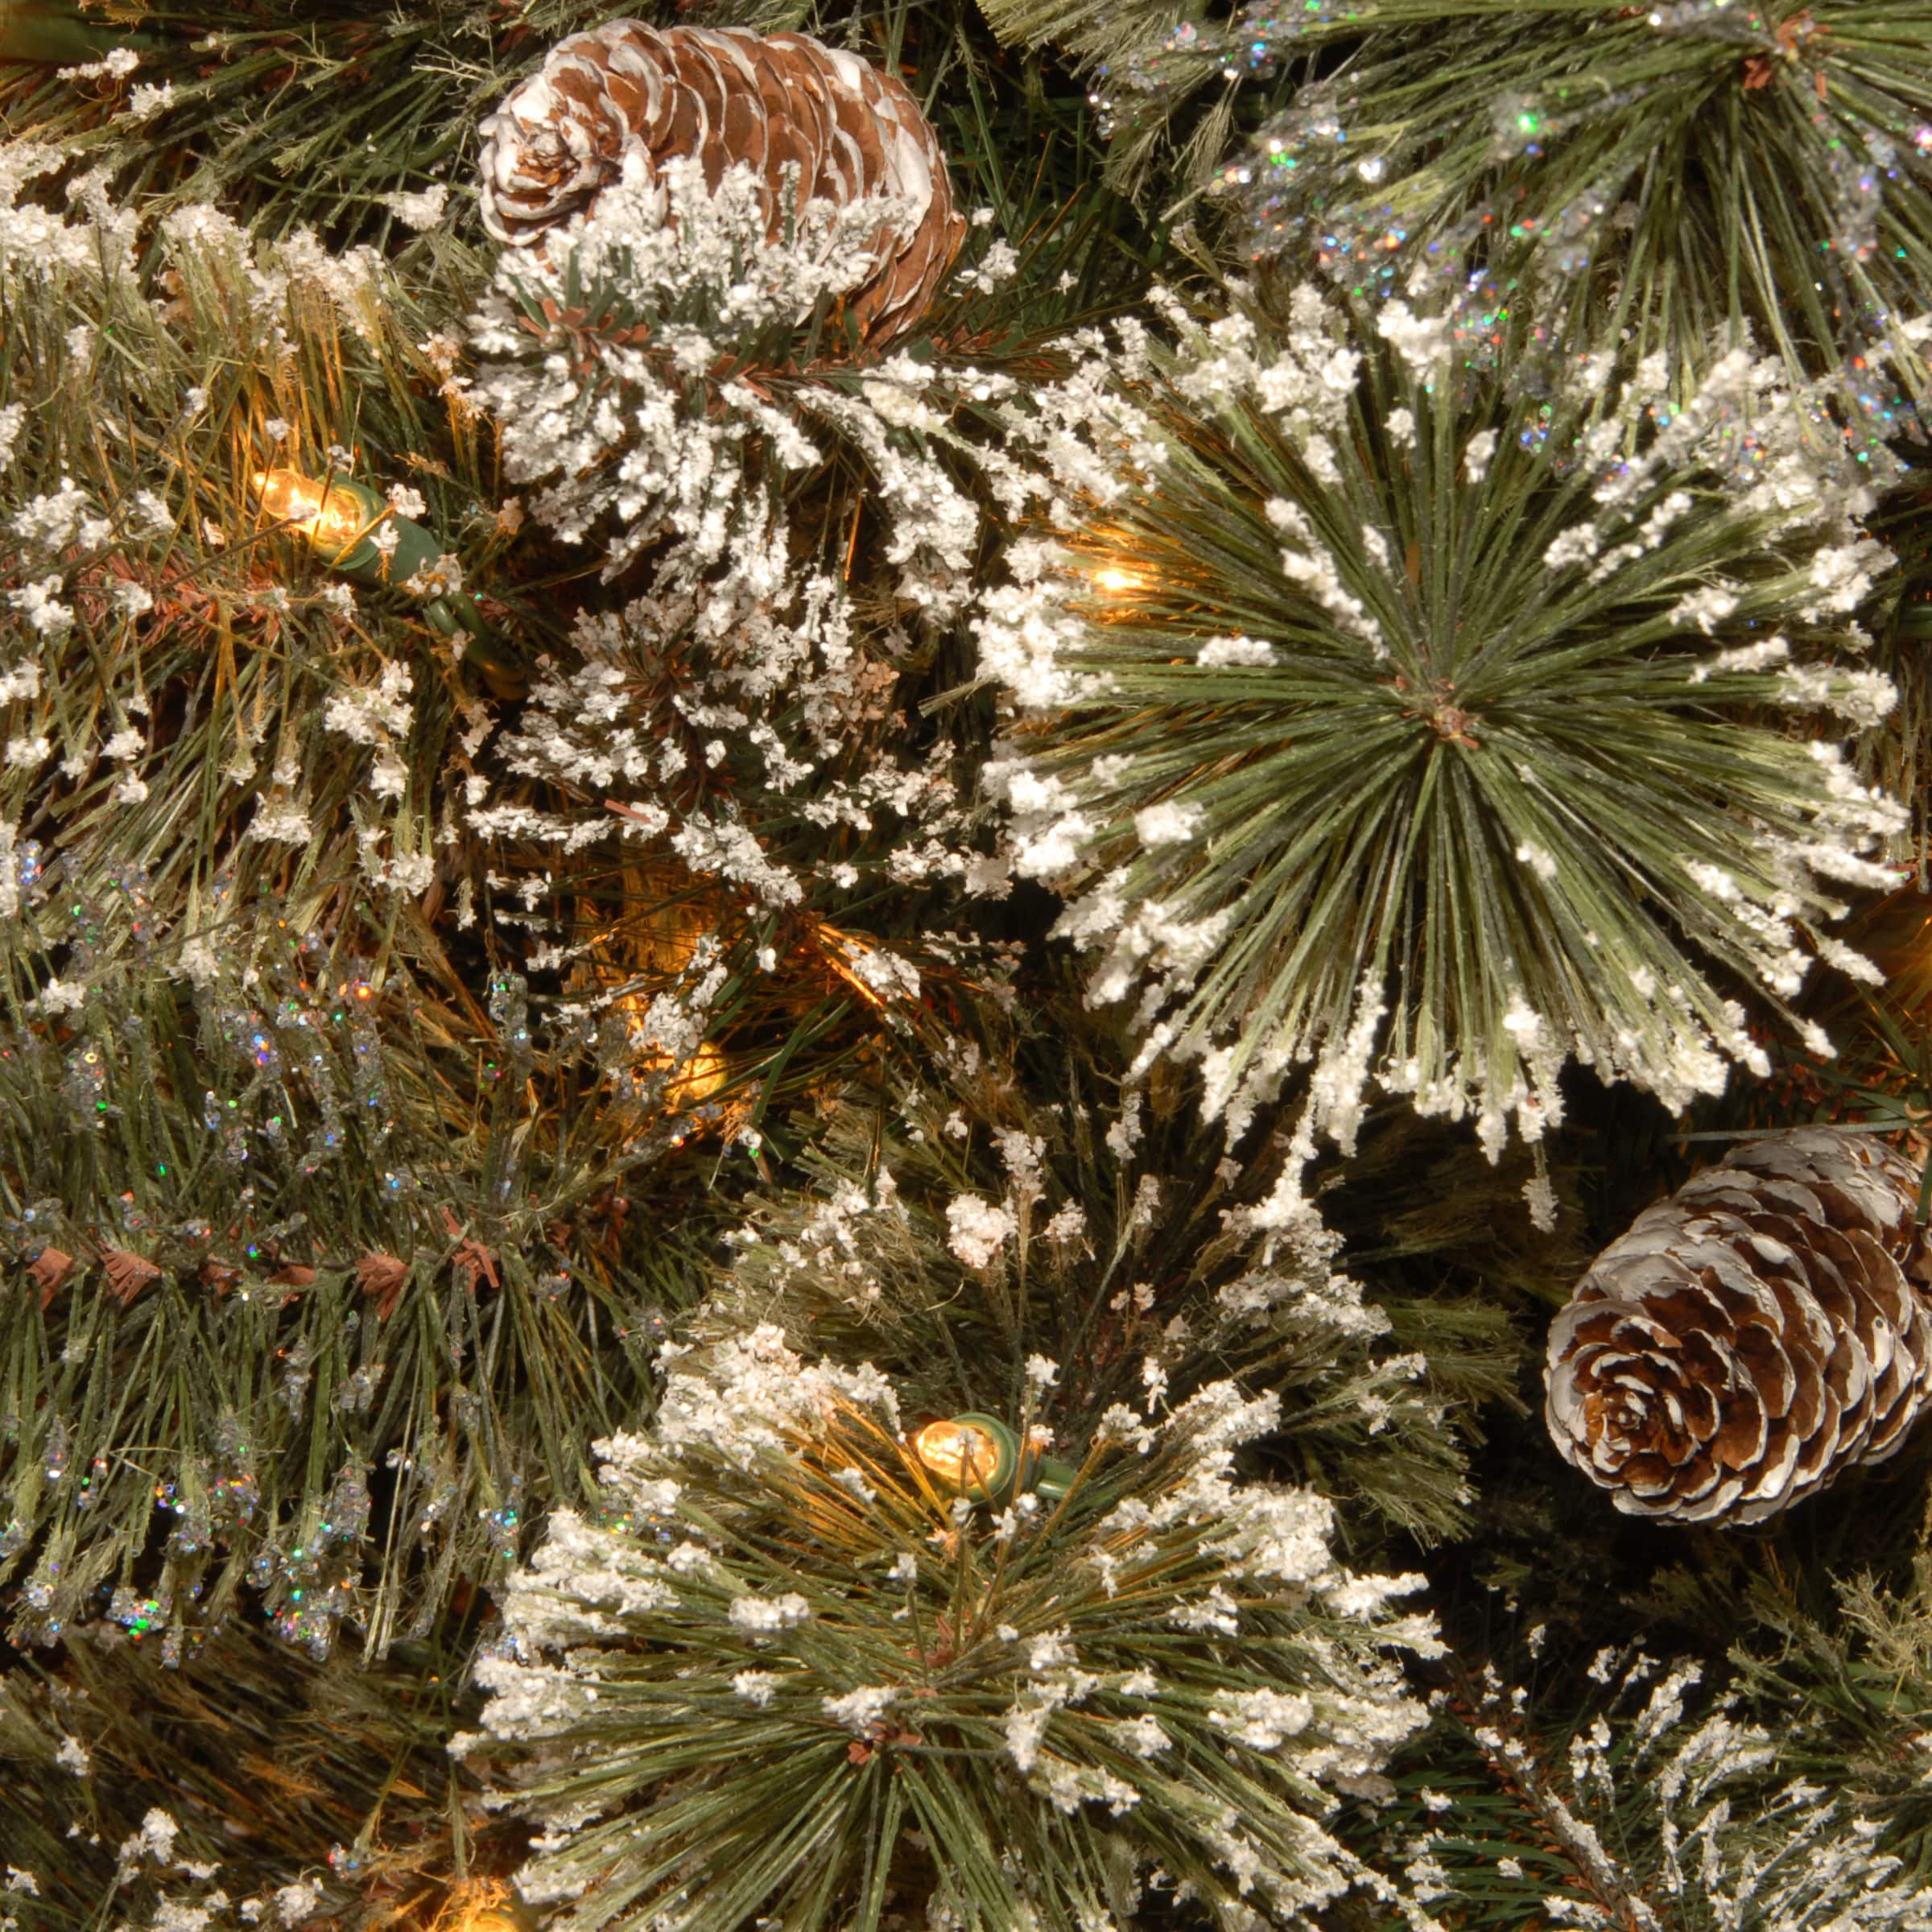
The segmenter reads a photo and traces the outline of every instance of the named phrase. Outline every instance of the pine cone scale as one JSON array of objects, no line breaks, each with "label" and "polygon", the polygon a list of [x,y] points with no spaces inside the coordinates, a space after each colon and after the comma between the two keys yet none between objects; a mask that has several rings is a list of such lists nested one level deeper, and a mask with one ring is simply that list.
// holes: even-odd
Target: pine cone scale
[{"label": "pine cone scale", "polygon": [[1745,1145],[1645,1214],[1600,1256],[1550,1328],[1546,1418],[1558,1450],[1629,1513],[1682,1521],[1757,1521],[1824,1488],[1853,1463],[1876,1462],[1893,1453],[1932,1401],[1932,1298],[1913,1285],[1926,1271],[1925,1243],[1916,1219],[1918,1175],[1883,1144],[1834,1129],[1806,1129]]},{"label": "pine cone scale", "polygon": [[1748,1322],[1741,1326],[1734,1351],[1747,1373],[1748,1387],[1760,1402],[1769,1420],[1781,1419],[1790,1412],[1798,1380],[1776,1331],[1762,1322]]},{"label": "pine cone scale", "polygon": [[634,75],[614,64],[602,84],[603,99],[596,99],[597,81],[595,76],[584,76],[581,93],[574,95],[586,110],[608,122],[611,134],[611,151],[618,153],[630,129],[654,130],[660,140],[668,133],[670,100],[654,69]]},{"label": "pine cone scale", "polygon": [[720,180],[729,164],[748,159],[731,143],[729,109],[734,95],[741,98],[749,112],[752,96],[748,78],[734,71],[729,76],[709,41],[693,50],[696,56],[688,72],[692,95],[700,111],[702,129],[700,149],[705,159],[708,180],[715,163]]},{"label": "pine cone scale", "polygon": [[704,163],[707,185],[714,190],[723,173],[724,159],[708,140],[709,122],[701,96],[692,85],[689,67],[679,75],[679,84],[671,92],[665,138],[667,146],[677,154],[697,155]]},{"label": "pine cone scale", "polygon": [[723,150],[761,175],[766,174],[766,118],[757,93],[747,87],[740,87],[728,94],[724,102],[721,123]]}]

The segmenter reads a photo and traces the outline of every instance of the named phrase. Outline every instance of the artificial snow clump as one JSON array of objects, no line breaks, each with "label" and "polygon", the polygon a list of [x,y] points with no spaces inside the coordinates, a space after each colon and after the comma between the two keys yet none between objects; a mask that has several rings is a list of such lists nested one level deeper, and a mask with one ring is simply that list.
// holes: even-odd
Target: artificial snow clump
[{"label": "artificial snow clump", "polygon": [[961,1195],[948,1205],[947,1212],[951,1247],[955,1253],[969,1269],[985,1269],[1016,1228],[1013,1214],[974,1195]]},{"label": "artificial snow clump", "polygon": [[[568,658],[541,664],[514,726],[493,741],[489,757],[506,783],[477,782],[462,820],[503,854],[506,869],[548,854],[566,865],[645,865],[686,922],[675,945],[654,939],[659,980],[646,993],[594,958],[581,968],[583,1027],[621,1095],[651,1100],[702,1046],[721,989],[786,974],[826,971],[894,1026],[919,997],[921,940],[869,938],[844,928],[839,912],[855,890],[924,890],[964,882],[983,844],[944,746],[934,752],[896,746],[890,725],[900,683],[896,667],[863,634],[837,579],[782,567],[768,579],[741,572],[736,580],[641,597],[576,621]],[[813,947],[770,950],[774,915],[816,935]]]},{"label": "artificial snow clump", "polygon": [[506,474],[515,485],[537,485],[530,510],[568,542],[609,533],[608,576],[654,551],[654,580],[668,588],[726,567],[748,584],[782,573],[788,535],[780,497],[787,481],[823,466],[832,441],[844,441],[868,464],[895,528],[887,554],[903,568],[906,594],[943,609],[963,597],[978,513],[925,448],[922,432],[943,423],[920,398],[931,370],[900,357],[857,388],[828,379],[824,335],[832,308],[874,275],[880,224],[904,213],[890,196],[798,205],[778,238],[768,239],[766,187],[747,163],[737,163],[710,189],[699,159],[671,159],[658,175],[634,152],[590,211],[550,235],[542,251],[507,251],[469,327],[469,345],[481,361],[467,393],[499,422]]}]

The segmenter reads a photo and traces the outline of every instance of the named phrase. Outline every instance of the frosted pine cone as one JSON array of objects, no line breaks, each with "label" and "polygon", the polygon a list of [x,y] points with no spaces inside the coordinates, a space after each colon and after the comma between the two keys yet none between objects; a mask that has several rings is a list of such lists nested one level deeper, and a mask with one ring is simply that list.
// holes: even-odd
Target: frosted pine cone
[{"label": "frosted pine cone", "polygon": [[1872,1137],[1815,1127],[1748,1141],[1648,1211],[1600,1254],[1550,1328],[1546,1369],[1546,1423],[1559,1451],[1630,1513],[1682,1521],[1759,1521],[1823,1489],[1847,1468],[1890,1456],[1932,1399],[1932,1297],[1917,1286],[1932,1274],[1916,1214],[1920,1177],[1912,1165]]},{"label": "frosted pine cone", "polygon": [[843,206],[877,195],[898,198],[908,211],[881,229],[874,275],[855,292],[849,307],[862,336],[877,342],[902,331],[924,310],[956,254],[966,225],[955,211],[945,161],[935,132],[904,84],[856,57],[794,32],[762,36],[745,29],[654,28],[621,19],[564,39],[482,125],[481,208],[485,229],[497,240],[522,247],[591,204],[636,153],[652,177],[672,157],[696,156],[713,191],[732,164],[744,161],[764,183],[770,237],[781,233],[784,169],[798,166],[798,204],[820,198]]}]

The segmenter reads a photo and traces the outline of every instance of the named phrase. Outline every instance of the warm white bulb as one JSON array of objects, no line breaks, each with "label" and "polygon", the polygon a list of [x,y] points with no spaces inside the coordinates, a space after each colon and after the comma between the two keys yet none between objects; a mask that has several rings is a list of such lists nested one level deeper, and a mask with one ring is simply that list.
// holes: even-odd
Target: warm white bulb
[{"label": "warm white bulb", "polygon": [[321,508],[321,487],[299,473],[285,468],[254,474],[252,480],[264,514],[275,520],[303,523],[312,521]]},{"label": "warm white bulb", "polygon": [[914,1449],[922,1464],[951,1487],[961,1490],[990,1483],[997,1471],[999,1449],[989,1432],[976,1424],[948,1420],[927,1424],[914,1437]]},{"label": "warm white bulb", "polygon": [[336,482],[327,487],[293,469],[283,468],[255,474],[253,480],[264,514],[274,521],[293,525],[317,549],[336,559],[353,547],[378,519],[354,493]]},{"label": "warm white bulb", "polygon": [[480,1899],[473,1898],[462,1905],[448,1932],[528,1932],[525,1922],[509,1902],[485,1896]]}]

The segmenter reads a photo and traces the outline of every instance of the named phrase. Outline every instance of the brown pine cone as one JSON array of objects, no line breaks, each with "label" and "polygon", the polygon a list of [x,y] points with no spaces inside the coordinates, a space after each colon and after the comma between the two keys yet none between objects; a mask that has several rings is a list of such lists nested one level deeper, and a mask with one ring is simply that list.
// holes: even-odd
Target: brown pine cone
[{"label": "brown pine cone", "polygon": [[903,83],[855,56],[795,32],[762,36],[746,29],[654,28],[621,19],[564,39],[481,125],[481,208],[487,232],[510,246],[526,246],[583,208],[620,175],[627,154],[640,154],[652,179],[668,159],[696,156],[714,192],[728,167],[741,160],[763,181],[770,238],[781,233],[782,169],[799,167],[798,204],[823,198],[843,206],[877,194],[902,197],[911,207],[905,222],[883,227],[875,245],[878,265],[849,302],[861,336],[875,343],[903,331],[924,311],[957,250],[966,225],[955,211],[946,165],[935,133]]},{"label": "brown pine cone", "polygon": [[1550,1327],[1545,1419],[1558,1450],[1630,1513],[1674,1521],[1740,1524],[1761,1521],[1820,1491],[1849,1467],[1885,1459],[1932,1401],[1932,1296],[1918,1286],[1932,1277],[1925,1235],[1916,1222],[1920,1174],[1913,1166],[1873,1137],[1809,1127],[1747,1142],[1646,1212],[1599,1257]]}]

